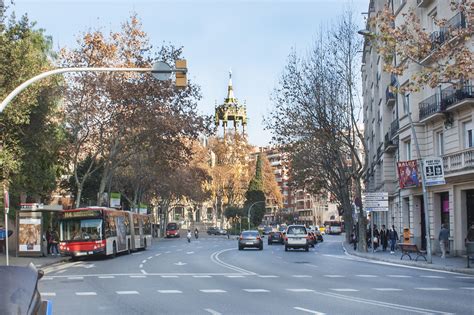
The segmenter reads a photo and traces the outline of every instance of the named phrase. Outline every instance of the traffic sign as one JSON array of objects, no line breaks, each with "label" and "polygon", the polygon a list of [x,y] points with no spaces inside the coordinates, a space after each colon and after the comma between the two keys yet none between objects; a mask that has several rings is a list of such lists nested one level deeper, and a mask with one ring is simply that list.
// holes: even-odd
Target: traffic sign
[{"label": "traffic sign", "polygon": [[165,81],[170,79],[172,71],[170,66],[166,63],[161,61],[154,63],[152,70],[152,74],[155,78],[156,79],[161,81]]}]

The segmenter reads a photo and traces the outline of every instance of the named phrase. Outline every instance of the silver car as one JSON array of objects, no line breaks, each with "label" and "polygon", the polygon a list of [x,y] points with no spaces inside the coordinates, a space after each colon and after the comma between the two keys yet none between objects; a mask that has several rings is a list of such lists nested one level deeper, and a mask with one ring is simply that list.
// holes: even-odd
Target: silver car
[{"label": "silver car", "polygon": [[285,251],[288,251],[289,248],[303,248],[305,251],[309,251],[309,245],[310,247],[308,233],[304,225],[289,225],[286,231],[285,240]]},{"label": "silver car", "polygon": [[247,247],[256,248],[260,249],[258,250],[263,250],[263,242],[258,231],[254,230],[250,230],[252,231],[243,231],[240,236],[239,239],[238,245],[238,249],[241,250]]}]

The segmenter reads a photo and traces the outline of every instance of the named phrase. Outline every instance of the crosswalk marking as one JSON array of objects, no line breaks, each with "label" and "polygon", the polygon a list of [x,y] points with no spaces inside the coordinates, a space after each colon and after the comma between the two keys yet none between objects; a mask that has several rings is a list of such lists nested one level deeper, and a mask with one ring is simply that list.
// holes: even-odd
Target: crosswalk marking
[{"label": "crosswalk marking", "polygon": [[75,295],[80,296],[95,296],[98,294],[95,292],[75,292]]},{"label": "crosswalk marking", "polygon": [[242,290],[250,293],[259,293],[270,292],[269,290],[261,289],[244,289]]},{"label": "crosswalk marking", "polygon": [[168,294],[175,294],[182,293],[182,291],[178,290],[158,290],[159,293]]},{"label": "crosswalk marking", "polygon": [[325,313],[317,312],[319,311],[310,310],[305,308],[299,307],[294,307],[294,309],[309,313],[317,315],[325,315]]},{"label": "crosswalk marking", "polygon": [[137,291],[116,291],[117,294],[122,295],[137,295],[140,293]]},{"label": "crosswalk marking", "polygon": [[200,291],[204,293],[223,293],[227,292],[225,290],[215,289],[201,289]]}]

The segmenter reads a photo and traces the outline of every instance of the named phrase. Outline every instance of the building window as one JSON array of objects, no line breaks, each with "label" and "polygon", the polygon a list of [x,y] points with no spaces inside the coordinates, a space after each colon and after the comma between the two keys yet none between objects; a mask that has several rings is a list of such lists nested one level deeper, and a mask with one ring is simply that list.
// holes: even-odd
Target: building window
[{"label": "building window", "polygon": [[411,150],[411,141],[409,140],[404,143],[405,145],[405,155],[406,159],[404,160],[410,160],[412,159]]},{"label": "building window", "polygon": [[437,152],[436,152],[438,156],[440,156],[444,155],[444,133],[442,132],[437,132],[437,137],[436,135],[437,141]]},{"label": "building window", "polygon": [[409,100],[410,94],[406,94],[405,96],[404,94],[403,100],[403,104],[404,114],[409,114],[410,112],[410,104]]},{"label": "building window", "polygon": [[463,123],[463,127],[464,143],[465,148],[470,148],[474,147],[474,136],[473,132],[474,126],[472,121],[467,122]]}]

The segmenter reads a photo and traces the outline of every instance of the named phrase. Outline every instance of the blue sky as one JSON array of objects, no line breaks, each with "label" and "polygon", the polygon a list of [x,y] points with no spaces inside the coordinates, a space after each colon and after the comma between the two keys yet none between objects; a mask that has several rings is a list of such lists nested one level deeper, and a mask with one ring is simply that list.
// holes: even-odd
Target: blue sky
[{"label": "blue sky", "polygon": [[203,97],[199,104],[200,113],[213,114],[216,100],[219,105],[226,95],[229,69],[232,68],[235,96],[241,101],[246,101],[249,120],[248,131],[250,142],[255,145],[267,145],[271,139],[271,132],[263,130],[263,117],[269,114],[271,107],[270,95],[277,83],[288,56],[292,49],[303,55],[310,48],[319,28],[328,25],[340,15],[344,9],[351,7],[356,17],[363,21],[362,12],[367,11],[368,0],[201,0],[57,0],[15,0],[13,8],[17,15],[26,13],[53,38],[55,48],[66,46],[73,47],[78,34],[91,28],[118,29],[121,22],[125,21],[132,12],[136,12],[142,21],[144,29],[148,34],[153,45],[158,46],[164,42],[179,46],[184,46],[184,57],[188,60],[189,77],[201,86]]}]

